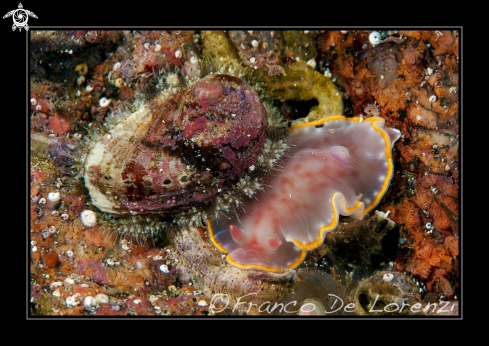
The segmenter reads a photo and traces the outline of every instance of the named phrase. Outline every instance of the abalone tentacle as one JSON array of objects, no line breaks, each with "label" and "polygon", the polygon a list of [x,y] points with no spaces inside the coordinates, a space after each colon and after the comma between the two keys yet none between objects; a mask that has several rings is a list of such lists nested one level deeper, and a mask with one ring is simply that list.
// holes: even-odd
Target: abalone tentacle
[{"label": "abalone tentacle", "polygon": [[267,115],[259,97],[253,88],[239,78],[226,75],[210,75],[187,89],[179,92],[162,102],[156,101],[132,114],[96,142],[85,160],[85,181],[94,205],[104,212],[120,215],[143,215],[177,213],[214,201],[218,195],[225,193],[257,163],[258,158],[262,153],[266,140]]}]

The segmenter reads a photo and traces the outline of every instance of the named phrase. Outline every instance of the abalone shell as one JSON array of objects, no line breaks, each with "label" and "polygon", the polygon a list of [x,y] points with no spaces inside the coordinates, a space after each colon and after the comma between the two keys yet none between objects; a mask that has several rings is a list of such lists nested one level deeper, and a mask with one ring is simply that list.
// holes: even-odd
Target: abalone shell
[{"label": "abalone shell", "polygon": [[90,150],[85,161],[85,182],[93,204],[103,212],[120,215],[143,215],[177,213],[213,202],[218,195],[226,193],[256,162],[263,149],[266,139],[267,113],[256,91],[240,78],[215,73],[204,78],[190,87],[174,94],[162,101],[155,100],[130,115],[99,139]]}]

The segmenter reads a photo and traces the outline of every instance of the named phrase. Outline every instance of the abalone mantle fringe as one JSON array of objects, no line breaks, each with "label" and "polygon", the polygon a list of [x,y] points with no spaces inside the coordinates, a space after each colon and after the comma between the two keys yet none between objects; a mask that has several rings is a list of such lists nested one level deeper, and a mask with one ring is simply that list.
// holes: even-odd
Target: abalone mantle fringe
[{"label": "abalone mantle fringe", "polygon": [[[244,211],[242,198],[253,198],[258,190],[263,190],[273,170],[280,169],[277,165],[284,156],[289,148],[286,135],[287,123],[278,110],[272,104],[262,100],[268,119],[267,131],[268,135],[261,155],[259,156],[253,172],[249,172],[242,178],[237,181],[227,193],[217,197],[215,201],[199,208],[193,207],[186,211],[173,215],[168,219],[162,219],[166,215],[130,216],[115,216],[110,213],[114,204],[108,197],[97,190],[88,188],[92,204],[100,209],[92,210],[97,213],[98,224],[124,238],[131,236],[137,241],[150,239],[155,240],[162,232],[179,227],[188,227],[192,226],[207,227],[206,220],[216,217],[220,214],[224,216],[229,213],[237,214],[240,209]],[[127,108],[123,111],[118,110],[107,115],[101,128],[95,129],[90,129],[88,136],[84,137],[86,149],[80,160],[85,167],[89,167],[92,163],[97,161],[104,152],[103,146],[99,140],[104,136],[121,137],[129,130],[137,126],[138,130],[136,134],[132,133],[131,136],[143,136],[148,127],[151,116],[151,111],[148,102],[136,99],[131,109],[137,109],[134,113]],[[158,102],[163,102],[176,92],[181,91],[180,87],[163,91],[154,99]],[[85,170],[81,170],[76,177],[84,176],[85,181],[89,181]]]}]

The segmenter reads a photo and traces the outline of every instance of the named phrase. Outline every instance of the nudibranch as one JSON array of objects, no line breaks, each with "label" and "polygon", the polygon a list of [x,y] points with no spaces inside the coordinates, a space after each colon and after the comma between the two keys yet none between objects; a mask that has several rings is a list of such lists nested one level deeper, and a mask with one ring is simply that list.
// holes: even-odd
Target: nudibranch
[{"label": "nudibranch", "polygon": [[239,213],[220,214],[218,217],[207,220],[210,237],[216,247],[227,253],[227,261],[242,268],[272,271],[281,271],[297,267],[303,260],[307,252],[319,246],[324,240],[325,235],[337,227],[340,214],[361,220],[364,215],[375,207],[387,190],[393,174],[393,163],[391,153],[394,143],[400,136],[400,131],[385,127],[385,120],[379,117],[363,118],[349,118],[342,116],[332,116],[315,122],[296,124],[288,130],[288,143],[291,147],[286,158],[282,162],[283,169],[268,182],[271,187],[257,193],[254,199],[247,199],[242,207],[243,212]]}]

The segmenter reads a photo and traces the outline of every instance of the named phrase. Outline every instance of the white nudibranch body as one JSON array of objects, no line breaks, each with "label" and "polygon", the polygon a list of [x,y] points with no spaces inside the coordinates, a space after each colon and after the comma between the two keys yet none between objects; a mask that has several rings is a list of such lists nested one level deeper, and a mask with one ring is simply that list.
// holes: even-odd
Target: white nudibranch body
[{"label": "white nudibranch body", "polygon": [[104,108],[108,107],[111,102],[111,99],[107,99],[106,97],[102,97],[99,101],[100,107]]},{"label": "white nudibranch body", "polygon": [[84,226],[89,227],[95,226],[97,222],[97,218],[95,213],[93,211],[89,210],[84,210],[80,215],[81,220]]},{"label": "white nudibranch body", "polygon": [[60,193],[58,192],[50,192],[47,197],[49,201],[54,202],[58,202],[61,198]]},{"label": "white nudibranch body", "polygon": [[374,46],[382,42],[381,38],[381,34],[379,32],[375,31],[374,31],[369,35],[369,39],[370,43]]}]

